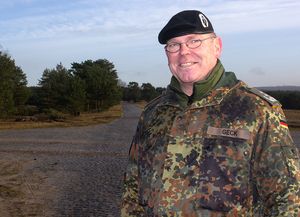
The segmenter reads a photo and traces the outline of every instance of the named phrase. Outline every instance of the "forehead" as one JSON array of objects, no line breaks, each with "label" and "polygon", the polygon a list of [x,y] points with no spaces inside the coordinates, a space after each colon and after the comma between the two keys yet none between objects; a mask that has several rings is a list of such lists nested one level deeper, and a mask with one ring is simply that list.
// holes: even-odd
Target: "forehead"
[{"label": "forehead", "polygon": [[210,35],[208,34],[187,34],[189,35],[180,36],[172,38],[166,42],[169,43],[178,42],[182,42],[192,39],[197,38],[201,38],[207,35]]}]

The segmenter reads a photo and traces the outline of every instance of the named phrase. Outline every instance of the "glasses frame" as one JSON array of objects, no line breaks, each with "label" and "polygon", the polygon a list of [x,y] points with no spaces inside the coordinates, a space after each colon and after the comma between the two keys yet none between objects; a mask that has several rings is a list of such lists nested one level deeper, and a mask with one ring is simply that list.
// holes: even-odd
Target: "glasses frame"
[{"label": "glasses frame", "polygon": [[[177,53],[181,48],[182,44],[184,44],[190,49],[195,49],[201,46],[203,41],[205,41],[209,39],[215,38],[218,36],[214,35],[210,35],[212,36],[202,39],[197,39],[193,38],[181,43],[175,42],[167,43],[164,48],[167,52],[172,53]],[[171,45],[179,45],[177,50],[176,51],[172,51],[168,50],[168,47]],[[195,47],[190,47],[189,41],[190,42],[193,41],[198,41],[201,43]]]}]

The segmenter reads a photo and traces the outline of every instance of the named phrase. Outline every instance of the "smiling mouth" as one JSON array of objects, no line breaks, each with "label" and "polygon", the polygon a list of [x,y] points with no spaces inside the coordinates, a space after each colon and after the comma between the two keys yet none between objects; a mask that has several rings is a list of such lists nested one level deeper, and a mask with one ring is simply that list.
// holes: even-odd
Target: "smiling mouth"
[{"label": "smiling mouth", "polygon": [[178,65],[183,68],[189,67],[197,63],[193,62],[185,62],[187,63],[182,63]]}]

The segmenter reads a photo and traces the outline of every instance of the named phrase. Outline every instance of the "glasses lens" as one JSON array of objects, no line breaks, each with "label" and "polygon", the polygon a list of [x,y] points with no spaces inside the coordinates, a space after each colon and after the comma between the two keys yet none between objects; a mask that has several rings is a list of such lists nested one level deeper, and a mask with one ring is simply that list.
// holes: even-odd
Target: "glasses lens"
[{"label": "glasses lens", "polygon": [[202,41],[203,40],[197,39],[193,39],[186,42],[186,43],[188,47],[194,49],[192,48],[196,48],[200,46]]},{"label": "glasses lens", "polygon": [[167,44],[166,46],[166,50],[169,52],[177,52],[180,48],[180,44],[176,43],[170,43],[172,44]]}]

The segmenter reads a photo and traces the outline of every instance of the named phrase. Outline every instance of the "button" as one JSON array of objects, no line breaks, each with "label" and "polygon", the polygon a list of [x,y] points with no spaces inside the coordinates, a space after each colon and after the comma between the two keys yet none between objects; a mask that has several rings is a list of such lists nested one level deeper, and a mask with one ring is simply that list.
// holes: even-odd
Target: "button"
[{"label": "button", "polygon": [[244,155],[247,156],[249,155],[249,152],[248,151],[244,151]]}]

